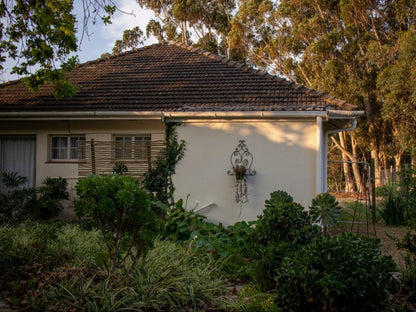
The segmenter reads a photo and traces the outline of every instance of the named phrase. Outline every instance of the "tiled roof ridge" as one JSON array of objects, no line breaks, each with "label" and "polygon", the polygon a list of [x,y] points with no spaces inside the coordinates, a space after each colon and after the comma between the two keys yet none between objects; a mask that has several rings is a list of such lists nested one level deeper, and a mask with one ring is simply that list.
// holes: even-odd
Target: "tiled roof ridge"
[{"label": "tiled roof ridge", "polygon": [[310,95],[314,95],[322,98],[330,104],[335,105],[340,108],[351,110],[356,109],[357,106],[323,92],[320,92],[314,89],[298,84],[294,82],[278,76],[270,74],[265,71],[252,68],[246,65],[232,60],[220,55],[197,48],[181,42],[171,40],[166,42],[166,43],[180,47],[188,50],[192,52],[197,53],[209,58],[220,61],[225,64],[233,67],[239,70],[246,72],[250,72],[254,74],[259,75],[264,77],[292,87],[297,90],[301,90]]}]

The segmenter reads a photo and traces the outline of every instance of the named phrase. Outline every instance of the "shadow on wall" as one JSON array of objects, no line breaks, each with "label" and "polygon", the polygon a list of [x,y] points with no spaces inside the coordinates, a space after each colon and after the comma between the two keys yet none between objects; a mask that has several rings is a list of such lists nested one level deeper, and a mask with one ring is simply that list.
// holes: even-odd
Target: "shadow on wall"
[{"label": "shadow on wall", "polygon": [[[211,220],[230,224],[240,220],[249,220],[256,219],[264,207],[264,200],[268,198],[271,192],[280,189],[292,194],[295,200],[307,208],[316,193],[317,135],[315,121],[281,121],[275,122],[265,121],[263,122],[213,122],[187,123],[177,128],[180,139],[186,140],[187,148],[184,159],[178,164],[174,180],[176,191],[176,198],[185,198],[187,194],[191,194],[190,201],[190,207],[193,201],[199,201],[202,206],[210,202],[217,204],[215,209],[211,209],[204,214]],[[240,140],[245,140],[249,150],[253,155],[253,162],[252,169],[256,171],[256,175],[247,178],[248,203],[242,205],[235,202],[235,177],[227,174],[227,170],[233,169],[229,158]]]}]

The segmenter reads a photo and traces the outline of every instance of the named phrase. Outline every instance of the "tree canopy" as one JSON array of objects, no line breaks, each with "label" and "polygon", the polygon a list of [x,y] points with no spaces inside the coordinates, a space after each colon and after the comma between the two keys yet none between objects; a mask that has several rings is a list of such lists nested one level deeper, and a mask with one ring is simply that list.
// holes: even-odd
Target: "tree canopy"
[{"label": "tree canopy", "polygon": [[[25,76],[24,81],[32,91],[37,91],[41,85],[48,81],[53,82],[56,98],[68,97],[76,93],[76,88],[65,78],[65,72],[69,71],[77,62],[76,56],[70,56],[78,50],[78,41],[76,36],[77,26],[77,21],[73,11],[73,0],[31,0],[27,1],[17,0],[5,0],[0,2],[0,70],[4,70],[3,65],[7,58],[14,59],[16,63],[10,72]],[[88,23],[99,18],[105,23],[111,23],[110,19],[116,8],[112,0],[82,0],[84,12],[82,23],[82,33],[88,32]]]}]

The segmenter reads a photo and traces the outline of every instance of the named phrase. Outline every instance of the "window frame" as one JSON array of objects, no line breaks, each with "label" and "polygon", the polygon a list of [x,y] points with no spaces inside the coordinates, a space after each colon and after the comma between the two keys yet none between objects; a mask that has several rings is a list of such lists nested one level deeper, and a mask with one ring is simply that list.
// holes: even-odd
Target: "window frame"
[{"label": "window frame", "polygon": [[[56,163],[77,163],[81,161],[85,161],[85,146],[86,138],[85,134],[50,134],[48,138],[48,161]],[[79,158],[78,147],[72,146],[73,138],[80,138],[74,142],[80,141],[84,141],[84,152],[80,155],[83,156]],[[59,139],[66,138],[66,146],[58,146],[54,147],[53,143],[55,138],[61,138]],[[57,150],[58,156],[64,149],[65,158],[53,158],[54,150]],[[71,157],[72,153],[74,149],[77,154],[76,158]]]},{"label": "window frame", "polygon": [[[145,152],[144,148],[150,148],[152,140],[151,134],[113,134],[114,150],[114,161],[129,162],[148,161],[151,157],[151,150]],[[136,143],[139,142],[148,142],[148,146],[141,146]],[[117,146],[117,141],[123,142],[123,146],[121,148]],[[131,144],[126,144],[127,141]],[[128,157],[124,156],[128,155]]]}]

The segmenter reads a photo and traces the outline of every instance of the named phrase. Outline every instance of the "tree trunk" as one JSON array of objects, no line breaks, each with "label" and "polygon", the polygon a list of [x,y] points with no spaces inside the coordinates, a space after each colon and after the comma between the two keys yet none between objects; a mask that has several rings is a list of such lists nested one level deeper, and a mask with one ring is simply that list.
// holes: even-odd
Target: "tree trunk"
[{"label": "tree trunk", "polygon": [[[353,171],[356,185],[356,191],[361,192],[365,191],[365,182],[362,178],[362,174],[360,170],[360,165],[356,163],[353,163],[352,166]],[[356,142],[355,138],[351,135],[350,134],[351,139],[352,153],[353,158],[351,160],[355,162],[359,162],[360,160],[358,154],[357,142]]]},{"label": "tree trunk", "polygon": [[339,134],[340,144],[342,148],[341,150],[342,158],[343,162],[344,160],[343,167],[345,179],[345,192],[355,192],[355,187],[353,179],[351,175],[350,166],[350,165],[346,162],[350,160],[346,152],[344,151],[348,149],[346,142],[346,133],[344,132],[340,132]]}]

